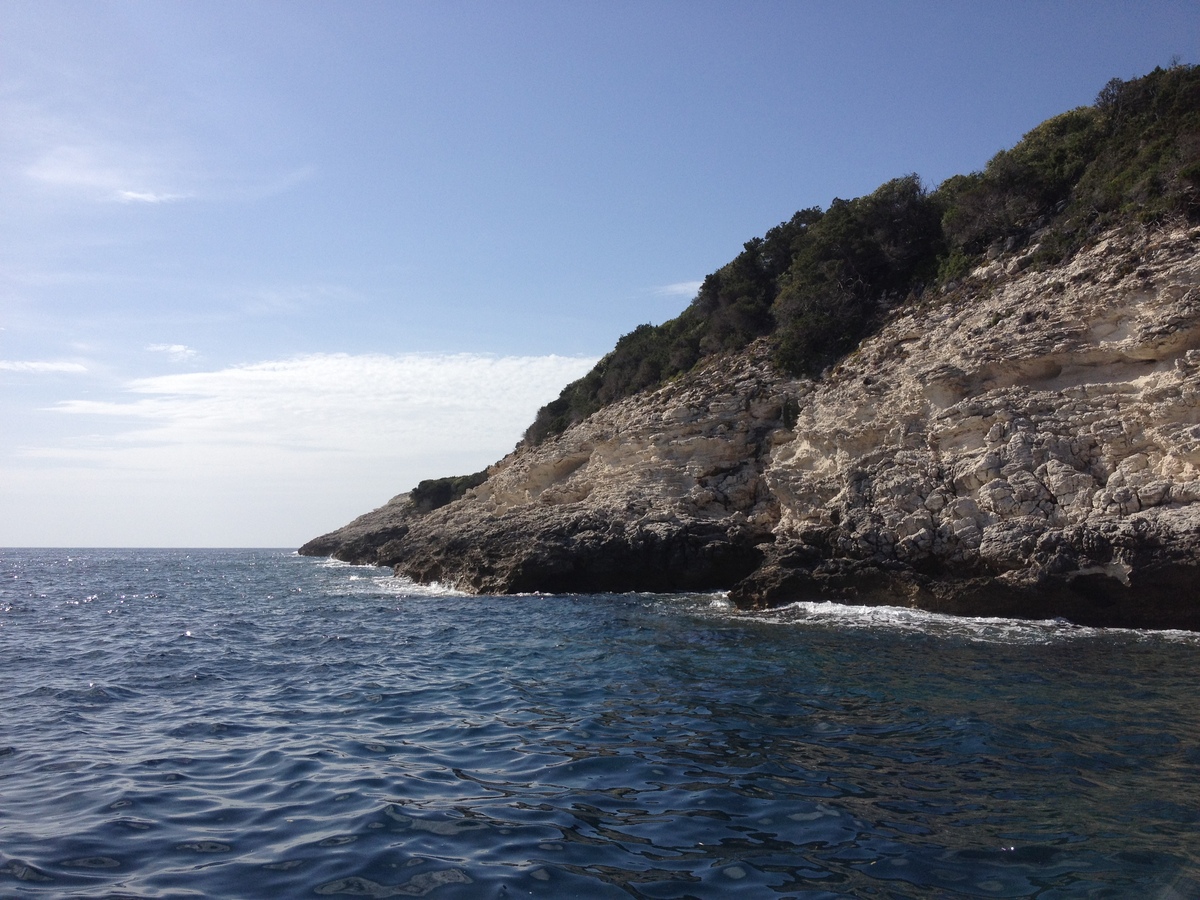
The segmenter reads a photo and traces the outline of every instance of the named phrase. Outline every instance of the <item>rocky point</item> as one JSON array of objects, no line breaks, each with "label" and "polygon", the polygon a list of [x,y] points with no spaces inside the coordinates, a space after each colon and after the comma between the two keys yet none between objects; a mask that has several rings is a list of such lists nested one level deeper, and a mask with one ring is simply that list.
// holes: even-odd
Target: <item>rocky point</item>
[{"label": "rocky point", "polygon": [[884,325],[821,379],[793,378],[773,369],[763,341],[733,355],[713,357],[659,388],[613,403],[541,445],[521,447],[491,467],[485,482],[451,504],[421,515],[403,494],[344,528],[310,542],[300,552],[389,566],[399,574],[475,592],[728,590],[738,606],[757,607],[809,600],[901,605],[960,614],[1066,618],[1081,624],[1200,628],[1200,229],[1178,226],[1109,232],[1060,267],[1031,268],[1035,245],[1019,255],[997,253],[958,284],[894,311]]}]

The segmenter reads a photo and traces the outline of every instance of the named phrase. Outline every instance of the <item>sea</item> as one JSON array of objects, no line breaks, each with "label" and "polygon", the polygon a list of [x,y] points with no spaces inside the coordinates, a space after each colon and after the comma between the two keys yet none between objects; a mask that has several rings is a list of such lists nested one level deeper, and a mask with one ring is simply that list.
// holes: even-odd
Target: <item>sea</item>
[{"label": "sea", "polygon": [[905,610],[802,603],[764,613],[738,613],[721,594],[468,596],[395,578],[388,571],[299,556],[288,550],[0,550],[0,897],[197,898],[384,897],[480,898],[1200,898],[1200,634],[1090,629],[1063,622],[952,618]]}]

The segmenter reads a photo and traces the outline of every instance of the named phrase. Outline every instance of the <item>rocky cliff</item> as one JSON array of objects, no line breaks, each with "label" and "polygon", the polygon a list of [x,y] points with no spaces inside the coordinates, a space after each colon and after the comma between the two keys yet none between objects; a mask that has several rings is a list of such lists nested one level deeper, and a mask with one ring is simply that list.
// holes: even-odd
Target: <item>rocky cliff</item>
[{"label": "rocky cliff", "polygon": [[487,480],[450,505],[420,515],[403,496],[300,551],[395,567],[396,573],[479,592],[729,589],[736,604],[751,607],[817,599],[894,604],[973,615],[1062,616],[1082,624],[1200,628],[1200,229],[1180,225],[1113,229],[1058,267],[1035,268],[1036,242],[1015,253],[994,252],[961,282],[899,307],[851,354],[817,380],[776,371],[762,339],[731,355],[715,355],[659,388],[617,401],[538,446],[524,446],[491,467]]}]

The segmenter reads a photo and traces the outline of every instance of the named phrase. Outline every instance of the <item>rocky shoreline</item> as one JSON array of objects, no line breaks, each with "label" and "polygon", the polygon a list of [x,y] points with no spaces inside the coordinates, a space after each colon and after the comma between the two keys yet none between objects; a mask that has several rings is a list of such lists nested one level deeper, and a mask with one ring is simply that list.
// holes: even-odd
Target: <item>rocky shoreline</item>
[{"label": "rocky shoreline", "polygon": [[1068,619],[1083,625],[1200,629],[1200,229],[1179,226],[1108,232],[1061,266],[1034,271],[1032,246],[1018,255],[998,253],[952,288],[895,310],[883,326],[820,380],[790,377],[772,368],[762,342],[730,356],[713,357],[659,388],[614,403],[538,446],[523,446],[491,467],[485,482],[445,507],[419,514],[404,496],[303,547],[300,553],[393,567],[398,574],[481,593],[724,590],[744,609],[818,599],[906,606],[956,614]]}]

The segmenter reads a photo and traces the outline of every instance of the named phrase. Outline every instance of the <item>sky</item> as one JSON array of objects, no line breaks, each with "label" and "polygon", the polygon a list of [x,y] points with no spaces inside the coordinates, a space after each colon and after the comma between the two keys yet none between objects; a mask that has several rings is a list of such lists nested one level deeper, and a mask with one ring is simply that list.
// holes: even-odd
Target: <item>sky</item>
[{"label": "sky", "polygon": [[868,193],[886,180],[915,171],[931,188],[953,174],[973,171],[1047,117],[1090,102],[1111,77],[1134,78],[1162,64],[1199,62],[1200,2],[820,2],[668,0],[549,2],[408,2],[0,0],[0,546],[298,546],[428,478],[475,472],[512,450],[537,410],[639,324],[677,316],[705,277],[795,210]]}]

